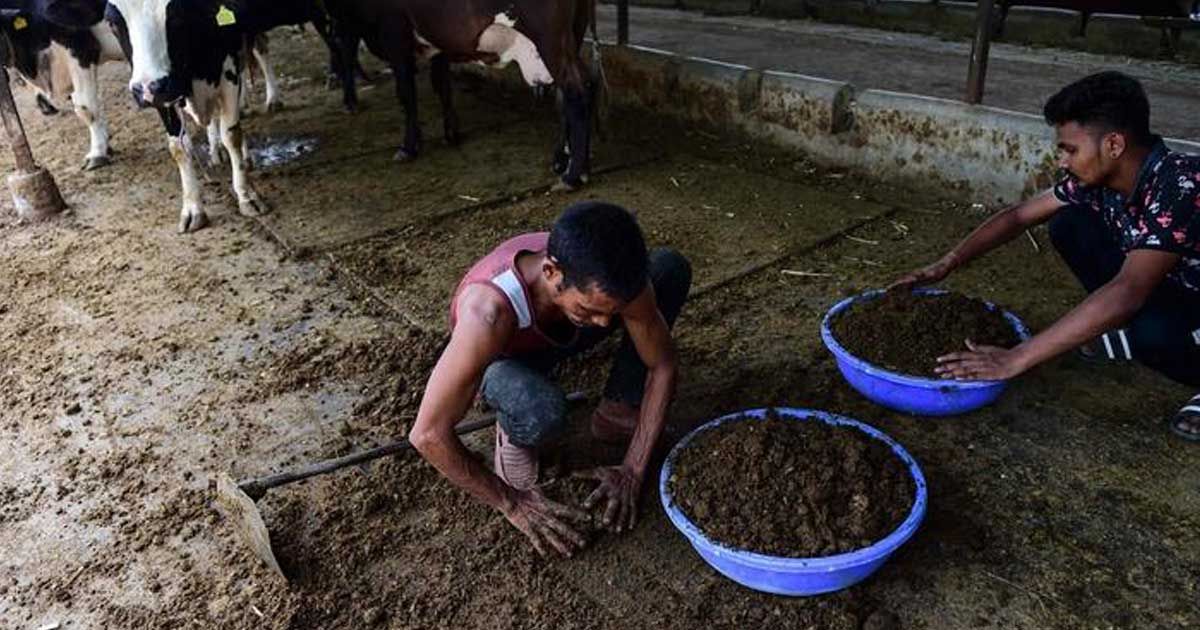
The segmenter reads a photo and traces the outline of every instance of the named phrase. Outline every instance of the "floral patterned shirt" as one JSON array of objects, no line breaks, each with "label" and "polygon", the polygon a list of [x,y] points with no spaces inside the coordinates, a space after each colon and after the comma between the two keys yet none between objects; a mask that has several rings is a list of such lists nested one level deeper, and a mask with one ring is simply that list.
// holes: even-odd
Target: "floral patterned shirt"
[{"label": "floral patterned shirt", "polygon": [[1200,293],[1200,156],[1171,152],[1159,138],[1142,166],[1131,198],[1127,200],[1120,192],[1104,187],[1088,187],[1070,173],[1053,188],[1056,198],[1064,204],[1088,206],[1097,211],[1123,252],[1139,249],[1151,249],[1179,254],[1182,259],[1167,277],[1186,289]]}]

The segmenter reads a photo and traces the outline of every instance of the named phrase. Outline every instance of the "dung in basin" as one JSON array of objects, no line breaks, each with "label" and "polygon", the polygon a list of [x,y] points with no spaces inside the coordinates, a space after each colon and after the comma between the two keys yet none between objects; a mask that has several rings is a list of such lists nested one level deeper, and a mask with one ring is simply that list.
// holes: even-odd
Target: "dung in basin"
[{"label": "dung in basin", "polygon": [[[869,359],[848,349],[838,334],[839,324],[846,323],[841,318],[855,309],[885,299],[885,291],[869,292],[843,300],[830,309],[822,321],[821,334],[823,342],[835,357],[840,371],[852,387],[874,402],[898,411],[920,415],[943,416],[964,413],[991,403],[1004,391],[1007,381],[958,381],[941,379],[931,373],[938,355],[966,348],[960,345],[968,333],[952,329],[959,324],[952,316],[947,319],[924,316],[915,317],[908,321],[901,318],[889,325],[867,324],[872,329],[855,331],[867,334],[867,344],[859,343],[857,353],[868,354],[881,351],[886,353]],[[978,308],[989,310],[999,324],[1011,328],[1012,344],[1028,339],[1031,333],[1015,315],[986,302],[978,302]],[[921,289],[913,292],[912,300],[943,300],[950,292],[934,289]],[[894,327],[924,328],[936,333],[928,336],[936,342],[931,345],[912,330],[897,332]],[[1004,346],[1004,340],[976,338],[977,342]],[[905,351],[914,362],[906,362],[904,357],[890,351],[898,348]],[[900,344],[894,343],[901,338],[909,338]],[[946,338],[938,343],[937,337]]]},{"label": "dung in basin", "polygon": [[915,531],[926,513],[927,489],[920,468],[904,448],[877,429],[851,419],[819,411],[783,408],[751,410],[718,418],[692,431],[674,447],[664,464],[660,478],[660,497],[669,518],[707,563],[727,577],[747,587],[775,594],[799,596],[833,592],[850,586],[873,574]]}]

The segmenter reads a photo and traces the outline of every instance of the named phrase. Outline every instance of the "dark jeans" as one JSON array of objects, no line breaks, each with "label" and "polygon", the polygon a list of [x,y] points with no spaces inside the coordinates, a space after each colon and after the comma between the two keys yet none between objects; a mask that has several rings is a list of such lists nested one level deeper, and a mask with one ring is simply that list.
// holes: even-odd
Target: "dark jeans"
[{"label": "dark jeans", "polygon": [[[1200,386],[1200,293],[1188,290],[1168,278],[1158,286],[1125,328],[1134,359],[1176,381],[1191,386]],[[1050,239],[1066,263],[1088,292],[1093,292],[1114,278],[1124,263],[1125,256],[1093,208],[1081,206],[1069,206],[1061,209],[1049,224]]]},{"label": "dark jeans", "polygon": [[[499,423],[513,444],[528,447],[535,446],[560,429],[566,420],[566,400],[564,391],[549,378],[553,369],[565,359],[589,350],[622,326],[618,317],[608,327],[582,329],[573,345],[518,357],[501,359],[493,362],[484,373],[481,389],[484,400],[497,411]],[[673,250],[660,248],[649,251],[649,273],[658,307],[668,326],[672,327],[688,295],[692,278],[690,262]],[[631,339],[626,334],[621,342],[612,365],[604,393],[605,398],[638,406],[642,399],[647,370],[641,360]]]}]

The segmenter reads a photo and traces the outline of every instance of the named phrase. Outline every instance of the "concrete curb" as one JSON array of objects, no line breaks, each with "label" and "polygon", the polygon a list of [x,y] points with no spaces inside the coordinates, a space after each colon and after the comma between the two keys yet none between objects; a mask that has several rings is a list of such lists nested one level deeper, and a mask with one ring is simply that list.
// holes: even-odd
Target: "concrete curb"
[{"label": "concrete curb", "polygon": [[[1010,203],[1050,186],[1056,171],[1052,131],[1039,116],[938,98],[880,90],[857,90],[848,83],[783,72],[766,71],[635,46],[604,46],[603,57],[613,100],[619,104],[649,109],[720,130],[732,128],[781,145],[796,148],[829,165],[856,168],[878,177],[955,187],[986,203]],[[1169,144],[1182,150],[1200,153],[1200,144],[1171,139]]]},{"label": "concrete curb", "polygon": [[[855,168],[879,178],[910,182],[923,187],[950,187],[983,203],[1011,203],[1051,186],[1056,175],[1056,157],[1052,131],[1039,116],[951,100],[882,90],[857,90],[849,83],[784,72],[767,71],[639,46],[605,45],[601,53],[613,103],[679,118],[718,131],[733,130],[786,147],[794,148],[829,166]],[[519,73],[467,67],[512,87],[522,85]],[[1200,154],[1200,143],[1168,139],[1175,149]]]},{"label": "concrete curb", "polygon": [[854,106],[855,128],[850,144],[858,151],[843,157],[847,161],[855,160],[862,169],[893,171],[898,177],[931,180],[968,189],[983,201],[1010,202],[1052,185],[1056,169],[1052,130],[1037,116],[943,99],[879,90],[867,90],[858,94]]}]

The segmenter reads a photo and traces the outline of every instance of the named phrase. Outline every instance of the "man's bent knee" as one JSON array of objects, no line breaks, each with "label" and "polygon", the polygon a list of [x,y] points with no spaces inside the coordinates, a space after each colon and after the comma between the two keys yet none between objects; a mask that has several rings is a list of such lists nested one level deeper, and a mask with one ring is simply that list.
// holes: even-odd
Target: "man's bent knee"
[{"label": "man's bent knee", "polygon": [[1085,234],[1093,228],[1090,224],[1093,219],[1090,215],[1094,211],[1084,206],[1072,205],[1063,208],[1057,212],[1049,222],[1048,227],[1049,236],[1056,250],[1064,254],[1073,253],[1079,250],[1081,241],[1087,240]]},{"label": "man's bent knee", "polygon": [[511,442],[520,446],[533,446],[542,441],[563,425],[566,414],[566,402],[564,393],[543,375],[532,368],[516,360],[500,360],[494,362],[486,369],[482,382],[482,393],[489,406],[497,410],[500,425],[508,435]]},{"label": "man's bent knee", "polygon": [[690,287],[692,276],[692,270],[690,262],[681,254],[674,249],[666,248],[655,248],[649,253],[650,267],[650,273],[655,280],[661,280],[666,284],[678,286]]},{"label": "man's bent knee", "polygon": [[559,431],[566,422],[566,399],[560,392],[552,396],[544,396],[516,401],[501,412],[499,422],[512,443],[524,447],[532,448],[542,443]]},{"label": "man's bent knee", "polygon": [[656,248],[650,252],[650,274],[659,306],[669,325],[673,323],[689,294],[692,280],[692,270],[690,262],[682,255],[672,249],[664,248]]}]

